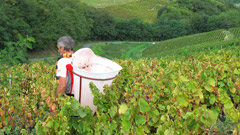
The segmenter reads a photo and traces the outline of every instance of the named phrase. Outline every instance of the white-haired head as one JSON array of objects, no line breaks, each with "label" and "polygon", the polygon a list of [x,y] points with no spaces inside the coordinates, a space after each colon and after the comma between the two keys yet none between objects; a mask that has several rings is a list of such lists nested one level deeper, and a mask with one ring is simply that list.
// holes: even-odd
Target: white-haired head
[{"label": "white-haired head", "polygon": [[63,48],[67,51],[73,51],[74,45],[74,41],[71,37],[67,36],[62,36],[64,37],[59,38],[57,42],[57,45],[60,47],[65,47]]}]

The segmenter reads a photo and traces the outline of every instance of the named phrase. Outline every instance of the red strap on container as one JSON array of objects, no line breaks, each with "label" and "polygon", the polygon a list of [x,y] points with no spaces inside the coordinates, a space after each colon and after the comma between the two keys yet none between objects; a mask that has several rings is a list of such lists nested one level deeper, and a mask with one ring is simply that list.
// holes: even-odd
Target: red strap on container
[{"label": "red strap on container", "polygon": [[67,64],[66,67],[68,72],[69,71],[70,72],[71,80],[71,89],[70,94],[72,94],[73,82],[74,81],[73,74],[73,68],[71,64]]}]

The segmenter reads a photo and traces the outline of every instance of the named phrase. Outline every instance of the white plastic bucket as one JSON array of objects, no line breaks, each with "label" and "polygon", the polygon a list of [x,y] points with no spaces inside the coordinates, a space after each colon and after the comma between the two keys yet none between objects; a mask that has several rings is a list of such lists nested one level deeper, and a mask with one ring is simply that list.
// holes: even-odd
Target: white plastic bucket
[{"label": "white plastic bucket", "polygon": [[103,92],[103,86],[106,85],[110,85],[114,79],[115,79],[122,67],[120,66],[116,63],[108,59],[95,55],[91,49],[87,48],[83,48],[74,53],[72,59],[73,70],[74,78],[73,90],[74,98],[80,102],[81,106],[88,106],[95,112],[97,108],[93,103],[93,96],[90,89],[89,84],[91,82],[93,82],[100,91]]}]

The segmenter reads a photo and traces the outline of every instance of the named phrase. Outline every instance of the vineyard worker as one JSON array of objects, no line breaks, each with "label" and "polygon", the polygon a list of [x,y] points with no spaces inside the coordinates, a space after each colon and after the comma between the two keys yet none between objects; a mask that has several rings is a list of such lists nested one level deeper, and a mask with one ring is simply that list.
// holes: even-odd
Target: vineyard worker
[{"label": "vineyard worker", "polygon": [[73,53],[74,44],[74,40],[70,37],[68,36],[64,36],[60,38],[59,38],[57,42],[57,44],[58,52],[60,53],[60,57],[58,59],[56,63],[56,77],[58,86],[55,95],[57,98],[59,95],[60,94],[64,94],[64,93],[69,96],[74,96],[72,93],[72,88],[73,78],[71,62],[71,58]]}]

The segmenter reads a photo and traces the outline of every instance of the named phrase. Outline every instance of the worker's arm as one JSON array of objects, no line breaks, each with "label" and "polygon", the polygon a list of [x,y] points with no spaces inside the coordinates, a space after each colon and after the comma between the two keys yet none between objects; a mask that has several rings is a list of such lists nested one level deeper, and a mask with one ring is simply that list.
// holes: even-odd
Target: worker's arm
[{"label": "worker's arm", "polygon": [[62,95],[65,91],[66,87],[66,78],[62,77],[60,77],[59,80],[59,82],[56,93],[55,92],[55,96],[58,97],[59,94],[62,93]]}]

